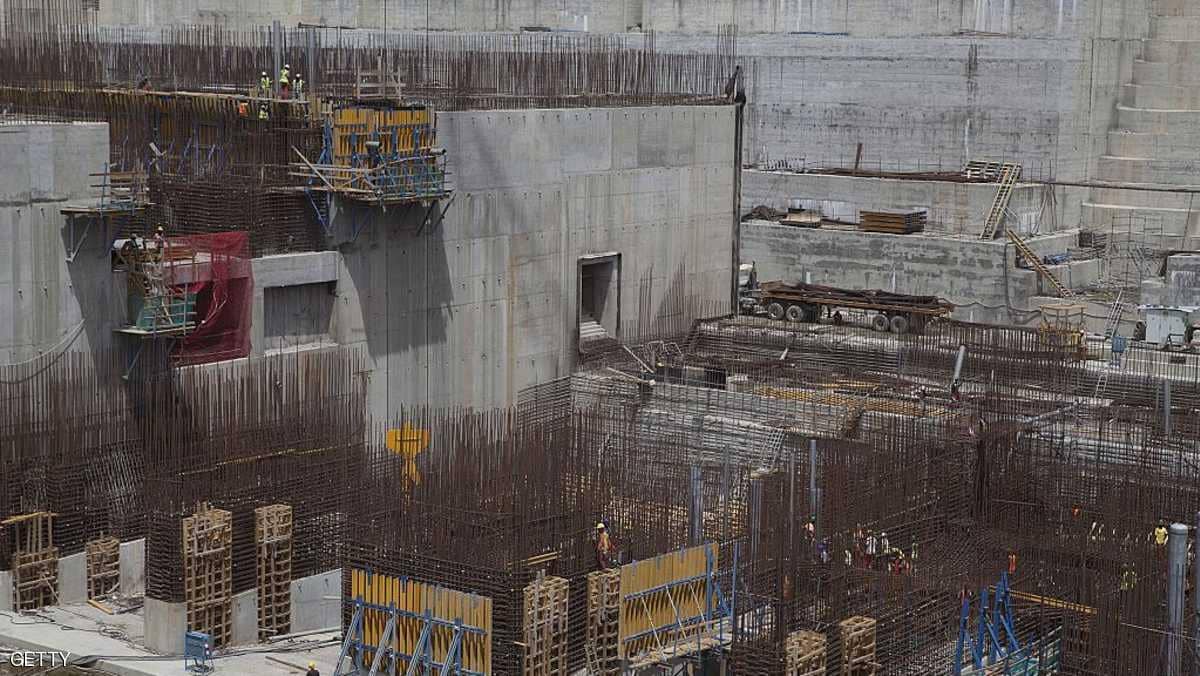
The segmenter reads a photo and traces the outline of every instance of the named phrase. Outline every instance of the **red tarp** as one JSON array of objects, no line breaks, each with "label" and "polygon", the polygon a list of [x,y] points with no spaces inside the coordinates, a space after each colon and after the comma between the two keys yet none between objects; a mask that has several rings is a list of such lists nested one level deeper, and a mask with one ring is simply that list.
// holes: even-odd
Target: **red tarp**
[{"label": "red tarp", "polygon": [[251,352],[250,335],[253,294],[252,268],[248,234],[244,232],[229,232],[168,238],[168,250],[194,251],[196,274],[189,285],[189,291],[197,294],[196,302],[195,327],[177,345],[173,355],[177,365],[193,365],[245,357]]}]

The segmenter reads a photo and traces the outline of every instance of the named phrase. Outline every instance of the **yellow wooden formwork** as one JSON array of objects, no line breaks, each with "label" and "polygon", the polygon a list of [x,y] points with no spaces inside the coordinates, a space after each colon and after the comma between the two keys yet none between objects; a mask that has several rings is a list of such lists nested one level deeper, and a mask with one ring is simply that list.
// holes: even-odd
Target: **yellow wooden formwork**
[{"label": "yellow wooden formwork", "polygon": [[714,622],[698,622],[689,625],[687,620],[704,615],[709,598],[710,586],[718,564],[718,548],[716,544],[706,544],[623,566],[620,573],[619,658],[636,663],[646,661],[653,663],[657,654],[666,657],[679,654],[671,644],[685,642],[679,648],[688,650],[696,646],[709,647],[710,641],[697,641],[697,637],[714,632]]},{"label": "yellow wooden formwork", "polygon": [[[344,107],[333,110],[331,119],[333,135],[333,156],[331,165],[350,166],[352,155],[357,154],[361,156],[367,153],[365,143],[374,139],[375,132],[379,131],[380,152],[384,154],[395,152],[402,154],[412,154],[416,150],[431,150],[436,141],[433,124],[433,111],[427,108],[399,109],[380,109],[365,107]],[[398,130],[396,148],[391,147],[392,129]],[[414,130],[419,132],[414,144]]]},{"label": "yellow wooden formwork", "polygon": [[[369,573],[358,569],[351,569],[351,597],[375,606],[394,607],[399,611],[423,617],[428,611],[433,619],[484,629],[484,634],[464,632],[461,645],[462,668],[486,674],[491,674],[492,650],[492,602],[490,598],[461,592],[397,577]],[[401,615],[390,646],[399,653],[412,656],[426,622],[416,617]],[[390,615],[383,610],[365,609],[363,615],[363,644],[378,646]],[[443,663],[454,636],[454,627],[435,624],[430,637],[433,659]],[[407,660],[398,660],[397,671],[407,670]],[[372,653],[364,659],[374,659]]]}]

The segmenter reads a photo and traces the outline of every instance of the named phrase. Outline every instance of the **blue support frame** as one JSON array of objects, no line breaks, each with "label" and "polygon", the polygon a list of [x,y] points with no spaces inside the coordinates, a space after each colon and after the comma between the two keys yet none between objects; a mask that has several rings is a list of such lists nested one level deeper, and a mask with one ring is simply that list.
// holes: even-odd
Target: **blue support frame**
[{"label": "blue support frame", "polygon": [[980,590],[975,637],[971,638],[972,603],[966,596],[962,600],[959,622],[959,634],[955,651],[954,676],[961,676],[966,665],[979,669],[1002,662],[1007,663],[1027,657],[1027,648],[1020,645],[1013,626],[1010,587],[1007,572],[1002,572],[999,581],[991,595],[991,604],[987,586]]},{"label": "blue support frame", "polygon": [[[400,660],[407,661],[406,676],[413,676],[437,670],[443,676],[454,674],[469,676],[487,676],[483,673],[462,666],[462,650],[463,636],[469,634],[486,635],[487,631],[482,628],[463,624],[460,618],[450,621],[434,617],[428,609],[422,614],[400,610],[392,606],[382,606],[356,598],[349,602],[355,609],[339,653],[333,676],[376,676],[385,663],[393,674],[396,665]],[[390,644],[401,619],[418,619],[424,624],[412,655],[394,649]],[[363,625],[365,611],[377,611],[387,613],[389,618],[378,645],[366,644]],[[433,655],[432,634],[434,628],[449,628],[453,630],[451,643],[443,660],[439,662]],[[369,669],[362,663],[362,655],[368,651],[375,654]],[[353,650],[353,671],[343,671],[342,666]]]}]

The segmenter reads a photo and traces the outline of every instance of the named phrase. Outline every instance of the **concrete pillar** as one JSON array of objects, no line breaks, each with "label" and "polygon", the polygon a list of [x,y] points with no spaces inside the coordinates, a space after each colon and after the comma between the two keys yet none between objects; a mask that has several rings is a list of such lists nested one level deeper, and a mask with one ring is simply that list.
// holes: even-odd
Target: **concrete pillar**
[{"label": "concrete pillar", "polygon": [[145,594],[145,538],[120,543],[118,564],[119,570],[119,593],[124,596],[137,596]]},{"label": "concrete pillar", "polygon": [[1165,676],[1181,676],[1181,667],[1183,640],[1180,634],[1183,628],[1184,590],[1187,571],[1187,554],[1188,528],[1185,524],[1174,523],[1169,527],[1168,538],[1168,595],[1167,602],[1168,618],[1166,654],[1167,658]]},{"label": "concrete pillar", "polygon": [[0,611],[9,612],[13,611],[13,586],[12,573],[9,571],[0,571]]},{"label": "concrete pillar", "polygon": [[187,614],[185,602],[173,603],[147,597],[144,604],[144,623],[145,645],[152,651],[166,655],[182,655],[184,648],[184,637],[187,630]]},{"label": "concrete pillar", "polygon": [[82,552],[76,554],[59,558],[57,563],[58,585],[58,605],[80,604],[87,602],[87,566],[86,553]]},{"label": "concrete pillar", "polygon": [[239,594],[235,594],[232,598],[232,645],[245,645],[258,643],[258,593],[256,588]]},{"label": "concrete pillar", "polygon": [[341,623],[341,568],[331,571],[295,580],[291,584],[291,632],[299,632],[338,627]]}]

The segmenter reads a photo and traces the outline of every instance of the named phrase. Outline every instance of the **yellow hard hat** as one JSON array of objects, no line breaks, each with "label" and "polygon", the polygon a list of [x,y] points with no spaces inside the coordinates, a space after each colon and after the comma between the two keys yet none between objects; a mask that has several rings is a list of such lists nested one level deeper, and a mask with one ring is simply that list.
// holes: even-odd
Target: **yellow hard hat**
[{"label": "yellow hard hat", "polygon": [[316,663],[312,661],[311,660],[308,664],[308,668],[311,669],[315,669],[316,667]]},{"label": "yellow hard hat", "polygon": [[605,525],[603,522],[599,522],[598,524],[597,522],[596,528],[597,530],[601,530],[605,529]]}]

